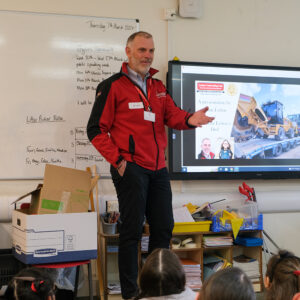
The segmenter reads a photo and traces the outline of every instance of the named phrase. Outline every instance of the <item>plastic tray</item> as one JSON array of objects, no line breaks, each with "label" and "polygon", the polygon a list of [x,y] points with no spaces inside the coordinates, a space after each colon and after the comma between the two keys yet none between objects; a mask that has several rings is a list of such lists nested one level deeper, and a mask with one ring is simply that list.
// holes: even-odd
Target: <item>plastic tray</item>
[{"label": "plastic tray", "polygon": [[190,232],[205,232],[210,230],[210,226],[212,223],[212,221],[201,221],[199,222],[183,222],[175,223],[174,226],[173,233]]},{"label": "plastic tray", "polygon": [[[257,218],[249,218],[244,219],[244,221],[241,227],[240,226],[240,230],[263,230],[263,215],[261,214],[259,214]],[[212,220],[211,231],[216,232],[228,231],[232,231],[231,223],[230,222],[226,222],[223,226],[218,216],[213,216]]]}]

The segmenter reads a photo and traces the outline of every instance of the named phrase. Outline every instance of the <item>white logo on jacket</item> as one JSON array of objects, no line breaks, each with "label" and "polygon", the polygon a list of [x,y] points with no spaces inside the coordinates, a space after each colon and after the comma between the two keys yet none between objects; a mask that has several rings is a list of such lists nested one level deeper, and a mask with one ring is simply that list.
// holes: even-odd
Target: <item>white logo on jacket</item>
[{"label": "white logo on jacket", "polygon": [[161,93],[157,93],[156,96],[157,98],[161,98],[166,96],[166,92],[159,92]]}]

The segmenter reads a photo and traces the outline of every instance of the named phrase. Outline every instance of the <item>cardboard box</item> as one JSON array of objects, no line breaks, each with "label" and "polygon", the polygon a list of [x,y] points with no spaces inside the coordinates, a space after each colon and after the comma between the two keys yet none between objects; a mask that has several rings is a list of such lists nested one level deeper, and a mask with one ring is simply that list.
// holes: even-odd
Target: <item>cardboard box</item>
[{"label": "cardboard box", "polygon": [[12,235],[13,251],[16,258],[27,264],[32,264],[53,263],[93,259],[97,257],[97,213],[88,213],[89,203],[89,194],[91,186],[91,176],[89,172],[47,164],[45,167],[44,180],[44,184],[39,186],[34,190],[18,198],[14,203],[26,197],[31,196],[31,201],[29,209],[15,209],[12,214],[12,224],[13,230]]},{"label": "cardboard box", "polygon": [[79,213],[48,214],[36,215],[26,214],[26,210],[15,210],[12,214],[12,224],[13,230],[12,234],[13,252],[15,257],[26,264],[34,264],[53,263],[94,259],[97,257],[97,212]]},{"label": "cardboard box", "polygon": [[43,185],[39,185],[36,189],[18,198],[15,203],[31,194],[30,214],[46,214],[67,213],[71,212],[75,213],[82,212],[87,212],[89,207],[89,194],[91,186],[91,176],[89,172],[75,169],[46,164],[45,169]]}]

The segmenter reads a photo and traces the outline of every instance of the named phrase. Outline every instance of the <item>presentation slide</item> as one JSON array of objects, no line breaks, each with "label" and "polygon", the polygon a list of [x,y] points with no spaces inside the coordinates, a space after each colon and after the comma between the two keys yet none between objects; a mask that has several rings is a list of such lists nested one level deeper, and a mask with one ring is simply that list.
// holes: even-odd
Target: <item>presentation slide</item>
[{"label": "presentation slide", "polygon": [[213,64],[187,64],[183,63],[176,63],[171,70],[168,87],[176,104],[187,111],[192,112],[208,106],[209,110],[206,115],[216,117],[213,122],[196,129],[182,132],[173,130],[170,137],[170,150],[173,168],[179,172],[255,172],[300,171],[300,118],[300,71],[295,69],[269,68],[227,65],[225,67]]}]

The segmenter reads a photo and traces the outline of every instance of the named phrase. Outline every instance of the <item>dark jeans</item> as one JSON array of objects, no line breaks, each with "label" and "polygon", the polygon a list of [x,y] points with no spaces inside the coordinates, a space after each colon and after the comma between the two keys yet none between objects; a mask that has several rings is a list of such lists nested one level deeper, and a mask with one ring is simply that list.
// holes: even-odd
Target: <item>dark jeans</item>
[{"label": "dark jeans", "polygon": [[117,192],[121,221],[119,243],[119,271],[122,294],[122,298],[130,298],[137,294],[138,290],[137,284],[138,268],[138,244],[141,238],[143,229],[144,216],[146,216],[149,226],[150,231],[149,244],[149,253],[156,248],[169,248],[170,241],[174,224],[172,208],[172,195],[169,174],[166,168],[156,171],[148,170],[137,165],[135,163],[127,162],[126,170],[122,178],[115,168],[111,167],[112,178]]}]

